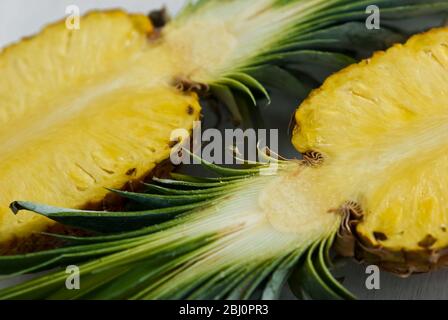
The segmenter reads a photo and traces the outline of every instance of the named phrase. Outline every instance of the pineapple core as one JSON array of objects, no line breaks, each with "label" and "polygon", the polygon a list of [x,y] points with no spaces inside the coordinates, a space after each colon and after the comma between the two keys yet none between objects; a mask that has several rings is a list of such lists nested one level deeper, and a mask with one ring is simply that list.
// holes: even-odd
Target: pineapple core
[{"label": "pineapple core", "polygon": [[355,228],[356,234],[365,245],[387,249],[391,251],[430,251],[448,247],[448,180],[445,176],[448,172],[448,29],[437,29],[425,34],[415,36],[404,45],[397,45],[384,53],[377,53],[373,58],[348,68],[329,78],[320,90],[316,91],[305,101],[296,114],[296,126],[293,142],[301,152],[315,151],[323,155],[325,160],[322,166],[315,169],[313,179],[331,185],[320,190],[319,198],[332,197],[336,194],[341,197],[339,205],[346,201],[357,203],[362,209],[362,218]]},{"label": "pineapple core", "polygon": [[39,35],[8,48],[0,56],[0,139],[2,143],[0,149],[0,252],[13,252],[18,243],[32,234],[44,231],[52,224],[49,220],[29,212],[19,213],[16,217],[8,207],[12,201],[22,199],[59,206],[81,208],[91,204],[100,203],[107,193],[105,187],[122,188],[128,180],[140,180],[159,163],[170,156],[170,133],[179,127],[190,130],[201,113],[196,94],[177,91],[172,84],[173,67],[159,50],[146,50],[151,44],[152,25],[145,16],[127,14],[117,11],[104,13],[92,13],[81,20],[81,30],[69,31],[62,22],[48,27]]}]

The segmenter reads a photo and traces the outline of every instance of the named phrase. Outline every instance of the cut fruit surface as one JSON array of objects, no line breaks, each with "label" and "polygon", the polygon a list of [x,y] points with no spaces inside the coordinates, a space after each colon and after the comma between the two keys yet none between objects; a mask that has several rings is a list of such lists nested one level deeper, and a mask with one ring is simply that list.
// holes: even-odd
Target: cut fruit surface
[{"label": "cut fruit surface", "polygon": [[[298,117],[302,130],[296,130],[306,159],[300,162],[276,161],[282,169],[267,178],[262,174],[263,164],[247,164],[249,169],[222,168],[203,162],[204,166],[218,174],[220,178],[197,178],[173,175],[173,180],[156,180],[141,193],[111,190],[131,201],[127,211],[88,211],[112,189],[121,189],[128,181],[140,180],[169,155],[173,129],[191,129],[200,114],[199,95],[207,91],[228,107],[236,122],[256,118],[258,100],[271,101],[264,85],[292,93],[296,97],[304,97],[325,76],[354,62],[367,53],[404,40],[408,33],[392,22],[448,9],[447,1],[381,0],[382,16],[388,23],[379,30],[365,30],[365,0],[263,0],[191,1],[177,17],[161,29],[153,29],[147,17],[116,11],[90,14],[81,19],[80,30],[67,30],[64,22],[50,26],[39,35],[6,49],[0,56],[0,142],[0,191],[0,253],[11,253],[32,234],[44,231],[55,222],[89,231],[89,237],[50,235],[68,246],[35,253],[0,257],[0,274],[19,275],[74,263],[80,266],[84,283],[82,291],[66,291],[66,270],[58,269],[21,285],[0,291],[1,298],[176,298],[209,299],[278,298],[282,288],[297,264],[300,291],[317,298],[354,298],[332,276],[330,250],[345,213],[365,214],[356,231],[364,246],[377,247],[379,242],[389,243],[390,253],[399,246],[415,252],[414,237],[419,248],[432,249],[447,244],[426,223],[427,213],[418,213],[421,223],[407,229],[413,234],[401,242],[394,237],[405,215],[397,215],[395,225],[388,211],[410,203],[404,194],[414,182],[423,187],[413,193],[428,196],[418,207],[424,210],[442,208],[434,176],[421,183],[422,176],[432,175],[431,155],[441,156],[434,163],[442,170],[444,131],[443,100],[411,99],[432,112],[422,115],[395,98],[403,81],[383,89],[384,78],[401,79],[398,74],[417,76],[414,86],[427,96],[438,93],[429,87],[445,80],[440,69],[430,63],[445,63],[437,50],[424,54],[424,70],[412,72],[405,68],[406,62],[418,64],[409,48],[417,52],[422,40],[391,50],[406,50],[404,62],[397,69],[392,61],[401,59],[401,54],[372,58],[373,80],[367,75],[367,62],[334,77],[304,105]],[[370,83],[384,95],[384,101],[377,101],[368,94]],[[351,84],[357,91],[344,97],[344,88]],[[425,156],[418,157],[411,145],[416,142]],[[377,108],[367,108],[358,99],[365,99]],[[444,217],[429,219],[440,227]],[[333,129],[342,122],[349,124],[340,131]],[[423,76],[433,77],[429,84],[422,81]],[[365,141],[373,135],[371,142],[366,150]]]},{"label": "cut fruit surface", "polygon": [[[54,193],[52,198],[30,202],[29,195],[12,194],[18,199],[10,206],[16,212],[29,210],[67,226],[89,230],[89,237],[50,235],[66,244],[60,248],[27,254],[0,257],[0,274],[14,276],[54,269],[27,282],[0,291],[1,299],[231,299],[278,298],[288,277],[294,292],[300,297],[321,299],[354,299],[331,274],[331,249],[337,239],[336,248],[401,273],[425,271],[446,262],[446,184],[443,175],[446,170],[447,67],[446,29],[432,31],[333,76],[305,102],[297,113],[294,143],[305,155],[302,161],[273,160],[270,153],[263,156],[275,166],[247,162],[243,168],[220,167],[202,160],[202,165],[214,173],[214,177],[194,177],[171,173],[171,179],[155,179],[140,192],[112,191],[130,201],[125,211],[95,211],[61,208],[83,206],[81,199],[101,199],[102,193],[93,179],[109,187],[126,181],[123,171],[140,174],[142,168],[151,169],[159,158],[147,156],[147,146],[164,140],[157,135],[175,126],[190,128],[179,117],[197,118],[197,96],[177,92],[171,86],[187,89],[208,88],[236,115],[256,100],[254,92],[267,94],[259,79],[291,91],[306,92],[306,80],[292,75],[291,70],[299,71],[306,79],[308,63],[315,62],[334,70],[355,61],[346,51],[398,41],[393,29],[380,29],[386,33],[365,32],[365,0],[261,0],[256,2],[208,0],[190,2],[181,15],[165,28],[140,43],[137,36],[135,53],[131,42],[129,55],[96,75],[88,86],[73,86],[78,92],[67,102],[69,113],[57,113],[54,104],[42,103],[50,116],[39,115],[20,129],[16,143],[7,144],[23,157],[21,146],[34,145],[38,169],[45,170],[43,163],[59,164],[59,157],[47,162],[41,160],[60,152],[65,166],[62,176],[71,183],[53,177],[31,176],[24,163],[6,162],[17,175],[25,171],[22,183],[39,191],[57,186],[63,190],[75,190],[81,195]],[[382,18],[393,19],[437,12],[448,7],[447,1],[380,0]],[[81,290],[66,290],[66,268],[67,263],[80,266],[83,282]],[[109,155],[92,159],[91,152],[99,148]],[[154,154],[167,156],[162,142]],[[124,23],[140,30],[142,23]],[[147,101],[153,103],[142,111],[139,106]],[[131,137],[110,128],[128,130]],[[96,15],[99,23],[107,15]],[[8,171],[0,177],[13,178]],[[134,121],[135,117],[149,120],[144,122]],[[61,200],[61,205],[54,207],[55,199]],[[190,33],[197,34],[197,39],[186,36]]]},{"label": "cut fruit surface", "polygon": [[163,64],[154,64],[154,58],[145,54],[145,48],[149,45],[148,36],[152,30],[151,24],[146,17],[137,15],[133,16],[118,12],[92,13],[83,19],[81,31],[69,31],[63,23],[50,26],[38,36],[7,49],[0,57],[0,99],[2,103],[0,114],[1,164],[0,181],[0,252],[9,250],[7,243],[35,232],[45,231],[51,222],[47,219],[25,212],[14,216],[8,208],[10,202],[22,197],[56,205],[67,205],[79,208],[101,202],[108,191],[104,187],[121,188],[130,180],[140,180],[159,163],[169,157],[171,132],[176,128],[192,129],[193,121],[199,119],[200,109],[196,95],[178,91],[163,82]]},{"label": "cut fruit surface", "polygon": [[403,269],[423,271],[438,263],[443,248],[448,247],[448,208],[447,203],[448,179],[444,176],[448,169],[448,91],[446,87],[448,80],[448,29],[444,28],[413,37],[404,45],[397,45],[385,52],[376,54],[373,58],[351,67],[329,78],[322,87],[303,103],[296,115],[297,124],[293,141],[297,148],[303,152],[316,151],[325,157],[325,165],[319,169],[322,179],[346,191],[346,200],[356,202],[362,210],[362,217],[356,224],[353,230],[364,246],[375,250],[379,257],[387,252],[396,254],[395,262],[402,263]]},{"label": "cut fruit surface", "polygon": [[[171,132],[175,129],[191,130],[200,113],[198,98],[192,91],[201,93],[207,89],[229,109],[235,121],[247,125],[259,115],[251,108],[260,97],[269,102],[269,95],[264,86],[275,87],[303,98],[316,83],[311,65],[327,74],[353,63],[362,51],[381,49],[404,39],[406,32],[391,25],[376,31],[366,32],[364,25],[365,6],[363,1],[329,0],[288,1],[264,0],[253,2],[238,0],[220,1],[191,1],[178,16],[162,28],[159,20],[156,29],[145,15],[128,14],[121,11],[93,12],[80,19],[80,30],[68,30],[65,21],[47,27],[38,35],[5,49],[0,55],[0,151],[0,189],[0,253],[12,253],[27,235],[44,231],[51,223],[46,219],[24,212],[15,217],[8,209],[9,201],[28,200],[66,207],[83,208],[88,204],[100,202],[106,193],[105,188],[121,188],[128,180],[140,180],[159,163],[168,157]],[[404,0],[399,3],[382,0],[383,17],[392,21],[405,17],[433,13],[448,6],[443,0],[435,0],[428,4],[421,4],[413,0]]]}]

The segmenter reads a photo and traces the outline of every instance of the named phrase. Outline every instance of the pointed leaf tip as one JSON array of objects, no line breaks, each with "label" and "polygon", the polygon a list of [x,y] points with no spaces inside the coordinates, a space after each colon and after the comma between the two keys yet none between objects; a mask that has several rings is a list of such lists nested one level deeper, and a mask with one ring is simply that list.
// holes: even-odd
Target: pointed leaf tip
[{"label": "pointed leaf tip", "polygon": [[9,206],[13,213],[16,214],[21,211],[23,210],[32,211],[39,214],[49,217],[56,214],[63,212],[70,213],[74,213],[79,211],[80,210],[68,209],[64,209],[52,206],[35,203],[26,201],[14,201]]},{"label": "pointed leaf tip", "polygon": [[[39,211],[39,205],[36,204],[31,202],[25,201],[15,201],[11,203],[9,207],[14,214],[18,214],[21,211],[25,210],[37,212]],[[40,207],[51,208],[53,207],[47,206],[43,206],[43,205]]]},{"label": "pointed leaf tip", "polygon": [[18,201],[13,201],[9,206],[10,210],[16,215],[17,214],[21,211],[26,209],[22,204],[22,202]]}]

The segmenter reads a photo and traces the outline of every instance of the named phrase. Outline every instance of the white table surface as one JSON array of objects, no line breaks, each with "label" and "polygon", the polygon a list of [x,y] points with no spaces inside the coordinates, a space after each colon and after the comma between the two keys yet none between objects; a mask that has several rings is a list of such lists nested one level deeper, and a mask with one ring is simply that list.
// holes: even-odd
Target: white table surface
[{"label": "white table surface", "polygon": [[[130,11],[146,13],[153,9],[161,8],[164,4],[171,12],[175,12],[181,8],[184,2],[183,0],[0,0],[0,48],[17,41],[22,37],[31,35],[39,31],[45,24],[62,19],[65,15],[65,8],[70,5],[77,5],[82,12],[102,8],[124,8]],[[444,270],[430,274],[413,276],[411,278],[403,279],[381,272],[381,289],[377,291],[368,291],[365,287],[366,276],[365,267],[350,262],[340,273],[345,278],[344,283],[351,290],[361,298],[368,299],[448,299],[448,271]],[[298,102],[284,100],[278,97],[274,97],[274,102],[266,112],[270,121],[270,126],[278,128],[287,128],[290,117]],[[280,148],[284,154],[295,155],[286,135],[286,130],[282,129],[283,139]],[[285,292],[285,298],[292,298],[289,294]],[[0,283],[0,287],[6,284]]]}]

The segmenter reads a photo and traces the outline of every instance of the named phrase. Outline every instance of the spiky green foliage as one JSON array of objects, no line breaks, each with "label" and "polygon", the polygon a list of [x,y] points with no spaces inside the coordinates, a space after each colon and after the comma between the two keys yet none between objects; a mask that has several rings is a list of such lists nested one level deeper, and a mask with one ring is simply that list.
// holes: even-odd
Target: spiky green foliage
[{"label": "spiky green foliage", "polygon": [[[415,18],[423,19],[437,14],[441,16],[446,15],[448,4],[445,0],[381,0],[373,2],[366,0],[259,0],[255,2],[208,0],[206,1],[191,1],[173,23],[173,29],[193,21],[198,21],[219,15],[219,22],[234,27],[238,32],[239,49],[233,53],[228,65],[222,66],[218,73],[218,77],[210,82],[212,93],[226,105],[236,120],[249,124],[254,115],[254,110],[250,111],[251,105],[256,104],[257,98],[265,97],[270,103],[269,94],[264,88],[278,89],[300,99],[304,98],[329,75],[378,50],[383,50],[395,43],[402,42],[410,35],[409,30],[403,27],[403,22]],[[367,13],[366,8],[373,4],[380,8],[381,29],[368,30],[366,26]],[[439,25],[442,19],[434,19],[431,25],[413,21],[413,25],[421,26],[410,31],[419,32],[427,28]]]},{"label": "spiky green foliage", "polygon": [[[258,221],[246,199],[253,197],[266,181],[272,179],[268,165],[250,165],[243,169],[224,168],[202,161],[203,166],[222,176],[217,178],[202,178],[173,174],[173,179],[154,179],[154,183],[146,185],[146,193],[116,192],[144,210],[129,212],[97,212],[63,209],[24,202],[16,202],[12,206],[16,212],[22,209],[31,210],[65,224],[90,230],[97,234],[91,237],[74,237],[51,235],[66,241],[66,246],[59,249],[25,255],[0,257],[0,273],[13,276],[75,264],[80,266],[82,283],[81,290],[74,292],[65,289],[66,274],[64,269],[58,269],[28,282],[0,291],[0,299],[34,299],[38,298],[59,299],[246,299],[253,298],[276,299],[297,264],[302,265],[300,279],[308,279],[302,289],[314,296],[313,282],[318,287],[323,280],[333,286],[326,289],[326,298],[353,298],[332,276],[328,269],[330,260],[328,251],[335,234],[323,234],[325,248],[316,255],[314,242],[319,244],[322,239],[302,239],[282,234],[269,229]],[[281,160],[278,164],[280,173],[288,167],[288,163]]]},{"label": "spiky green foliage", "polygon": [[[218,173],[220,178],[198,178],[176,175],[167,180],[155,180],[144,193],[116,192],[132,201],[134,210],[123,212],[96,212],[64,209],[24,202],[16,202],[11,206],[15,211],[23,209],[31,210],[65,224],[95,232],[94,236],[84,238],[52,235],[66,241],[66,246],[58,249],[25,255],[0,257],[0,273],[13,276],[77,264],[81,267],[82,291],[69,291],[65,289],[66,270],[58,269],[28,282],[0,291],[0,298],[107,299],[117,298],[136,299],[188,298],[193,299],[241,299],[254,298],[275,299],[289,277],[294,292],[307,298],[330,299],[350,299],[354,298],[331,276],[330,248],[339,225],[318,237],[301,238],[297,235],[283,235],[253,221],[248,208],[254,196],[271,177],[258,175],[263,166],[256,165],[244,170],[222,168],[203,162],[206,167]],[[367,30],[364,23],[366,18],[365,8],[372,3],[362,0],[260,0],[262,10],[250,11],[262,22],[256,25],[256,34],[269,36],[257,42],[257,37],[246,37],[239,47],[244,55],[235,58],[229,68],[210,83],[212,92],[227,105],[237,120],[247,119],[253,116],[252,106],[261,95],[269,100],[269,94],[264,88],[278,88],[301,99],[327,75],[352,63],[360,57],[405,39],[408,33],[396,23],[408,18],[419,17],[444,12],[448,7],[447,1],[393,0],[379,0],[374,3],[381,8],[382,28],[378,30]],[[249,12],[238,9],[250,2],[239,0],[192,1],[173,23],[173,28],[193,19],[200,20],[210,14],[232,21],[232,7],[243,15]],[[251,18],[239,16],[243,29]]]},{"label": "spiky green foliage", "polygon": [[325,241],[317,242],[310,248],[304,257],[302,262],[296,268],[291,276],[289,281],[291,289],[297,297],[319,300],[335,300],[342,299],[351,300],[355,299],[354,295],[345,289],[333,276],[329,271],[329,266],[333,266],[330,253],[334,240],[334,236],[329,238]]}]

